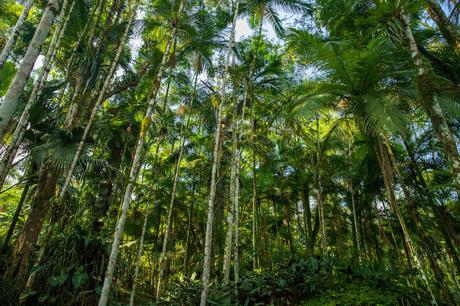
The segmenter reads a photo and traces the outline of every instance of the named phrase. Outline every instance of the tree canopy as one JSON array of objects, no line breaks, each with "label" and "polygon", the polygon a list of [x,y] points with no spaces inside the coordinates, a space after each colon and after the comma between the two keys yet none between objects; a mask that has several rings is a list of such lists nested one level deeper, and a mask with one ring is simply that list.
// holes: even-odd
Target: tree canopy
[{"label": "tree canopy", "polygon": [[444,305],[458,305],[460,300],[460,2],[456,0],[139,0],[5,0],[0,3],[0,302],[5,305]]}]

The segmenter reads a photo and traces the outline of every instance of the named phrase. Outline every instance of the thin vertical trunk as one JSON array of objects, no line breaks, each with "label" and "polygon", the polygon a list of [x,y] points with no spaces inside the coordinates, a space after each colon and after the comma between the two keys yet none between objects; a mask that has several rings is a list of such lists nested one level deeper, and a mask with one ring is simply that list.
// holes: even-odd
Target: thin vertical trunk
[{"label": "thin vertical trunk", "polygon": [[[114,233],[114,238],[105,276],[102,290],[98,306],[103,306],[107,305],[111,285],[118,253],[118,247],[119,247],[123,230],[131,200],[132,191],[136,180],[141,161],[141,157],[145,140],[151,121],[152,116],[157,102],[157,94],[166,66],[168,60],[172,42],[177,34],[177,28],[175,28],[172,35],[172,38],[168,40],[159,69],[157,76],[152,87],[152,95],[150,100],[143,120],[141,129],[137,144],[133,155],[133,159],[130,171],[128,182],[126,186],[121,209],[121,213],[116,225],[116,229]],[[181,5],[180,11],[182,11],[182,3]]]},{"label": "thin vertical trunk", "polygon": [[24,89],[27,81],[32,71],[34,65],[38,57],[41,48],[45,41],[52,26],[55,16],[59,9],[59,4],[57,0],[49,0],[43,15],[32,39],[25,54],[20,66],[7,92],[4,97],[3,101],[0,104],[0,114],[2,114],[0,118],[0,143],[3,142],[3,136],[8,126],[11,119],[16,111],[20,96]]},{"label": "thin vertical trunk", "polygon": [[30,110],[42,92],[58,50],[60,46],[70,15],[74,7],[75,2],[73,1],[68,13],[66,15],[66,10],[68,1],[64,1],[59,17],[60,22],[54,33],[43,62],[42,67],[35,82],[34,86],[23,111],[17,124],[10,143],[0,163],[1,167],[0,176],[0,191],[2,187],[21,143],[25,132]]},{"label": "thin vertical trunk", "polygon": [[35,0],[28,0],[25,5],[22,13],[15,25],[12,32],[9,37],[5,45],[0,54],[0,68],[1,70],[11,52],[22,28],[24,22],[27,18],[30,10],[33,5],[34,1]]},{"label": "thin vertical trunk", "polygon": [[55,191],[57,176],[56,174],[48,171],[46,171],[37,187],[37,191],[32,205],[32,209],[23,228],[23,230],[17,240],[4,275],[6,279],[15,279],[15,292],[18,293],[22,290],[23,282],[28,271],[29,261],[33,248],[37,241],[44,219],[51,207],[49,200],[53,195]]},{"label": "thin vertical trunk", "polygon": [[188,214],[187,228],[186,239],[185,247],[184,264],[184,274],[187,278],[189,274],[189,267],[190,247],[191,235],[194,206],[195,204],[195,194],[196,190],[195,173],[193,174],[192,193],[192,197]]},{"label": "thin vertical trunk", "polygon": [[224,284],[228,284],[230,276],[230,272],[231,254],[233,241],[234,211],[235,188],[236,174],[236,164],[238,149],[238,139],[237,106],[237,101],[235,101],[235,108],[234,112],[233,121],[232,142],[233,140],[232,157],[231,165],[230,184],[229,188],[230,190],[230,201],[228,201],[227,218],[227,231],[226,235],[224,255],[223,272],[224,276],[223,280]]},{"label": "thin vertical trunk", "polygon": [[97,113],[100,106],[103,101],[105,94],[109,86],[116,69],[120,57],[128,38],[129,32],[133,23],[136,13],[137,6],[138,2],[132,8],[129,9],[129,20],[122,37],[119,43],[116,54],[106,78],[97,100],[93,108],[88,122],[78,146],[71,164],[66,176],[65,181],[61,189],[60,193],[59,198],[62,199],[66,192],[71,180],[74,171],[84,146],[85,142]]},{"label": "thin vertical trunk", "polygon": [[[38,267],[42,264],[44,257],[46,249],[46,247],[51,235],[53,227],[53,217],[49,218],[49,223],[46,230],[44,237],[44,240],[40,246],[39,251],[37,255],[37,258],[33,267]],[[37,269],[31,269],[34,270],[30,274],[27,280],[25,288],[26,290],[33,287],[34,282],[37,275],[38,271]]]},{"label": "thin vertical trunk", "polygon": [[184,149],[186,138],[184,131],[187,131],[191,118],[191,112],[193,107],[198,77],[198,72],[196,70],[194,80],[194,87],[191,101],[190,106],[188,118],[186,124],[182,126],[181,131],[182,137],[179,154],[178,158],[176,162],[174,176],[173,184],[169,206],[166,227],[166,231],[163,242],[162,251],[160,255],[159,263],[160,269],[156,291],[156,301],[158,302],[160,298],[162,282],[164,278],[167,264],[167,256],[168,244],[171,237],[172,219],[174,207],[175,198],[177,189],[177,183],[179,178],[180,172],[180,166]]},{"label": "thin vertical trunk", "polygon": [[140,240],[139,245],[137,256],[133,281],[132,289],[131,289],[129,306],[133,306],[134,304],[135,292],[137,284],[137,280],[139,272],[141,262],[142,258],[144,243],[145,233],[147,228],[147,224],[149,212],[149,206],[150,202],[147,202],[145,215],[144,217],[144,221]]},{"label": "thin vertical trunk", "polygon": [[226,54],[225,65],[223,75],[222,85],[219,104],[217,108],[217,119],[214,137],[213,163],[212,165],[210,191],[209,194],[205,241],[202,282],[203,284],[200,300],[200,306],[205,306],[207,303],[210,279],[212,243],[212,237],[215,201],[217,186],[217,179],[216,174],[220,163],[219,156],[219,151],[221,131],[222,112],[223,104],[225,103],[226,91],[231,54],[235,38],[236,21],[238,14],[239,0],[237,0],[235,6],[231,32]]},{"label": "thin vertical trunk", "polygon": [[254,109],[254,105],[252,105],[252,155],[253,160],[252,165],[252,248],[252,252],[253,270],[256,270],[258,267],[258,251],[257,247],[258,247],[256,239],[257,239],[258,218],[256,205],[257,203],[257,185],[256,158],[255,139],[256,127]]},{"label": "thin vertical trunk", "polygon": [[353,223],[355,235],[357,249],[359,262],[361,262],[361,254],[360,243],[358,227],[356,212],[355,198],[354,193],[353,186],[350,182],[349,186],[349,190],[351,197],[352,205]]},{"label": "thin vertical trunk", "polygon": [[424,63],[423,56],[418,48],[410,26],[408,18],[406,15],[402,15],[402,21],[404,25],[406,34],[414,64],[417,69],[418,74],[416,78],[416,82],[417,88],[420,94],[421,103],[428,115],[430,119],[438,140],[442,145],[444,150],[444,154],[449,164],[452,174],[454,183],[457,189],[460,190],[460,156],[457,148],[457,144],[452,132],[449,127],[438,100],[436,96],[436,89],[431,80],[430,79],[430,74],[432,74],[431,67]]},{"label": "thin vertical trunk", "polygon": [[318,208],[319,222],[321,233],[321,240],[322,254],[325,255],[327,254],[328,243],[327,242],[327,237],[325,224],[324,205],[324,201],[322,188],[321,167],[321,161],[322,157],[321,152],[320,136],[319,125],[319,121],[320,120],[316,119],[316,128],[317,132],[316,147],[316,163],[315,172],[317,188],[317,202]]},{"label": "thin vertical trunk", "polygon": [[433,20],[437,25],[440,31],[447,42],[457,56],[460,56],[460,36],[457,31],[454,25],[450,22],[448,17],[447,17],[442,8],[437,2],[436,0],[425,0],[427,5],[427,9],[428,13]]},{"label": "thin vertical trunk", "polygon": [[388,142],[386,142],[386,146],[388,151],[391,163],[395,170],[395,173],[399,179],[402,188],[405,196],[408,201],[409,201],[411,214],[416,226],[417,231],[421,239],[421,243],[427,255],[430,265],[432,271],[436,280],[441,287],[444,297],[446,301],[449,305],[455,305],[454,299],[445,281],[445,277],[443,272],[437,261],[435,255],[435,251],[430,240],[422,226],[415,202],[407,187],[401,174],[396,159],[392,150]]},{"label": "thin vertical trunk", "polygon": [[59,24],[53,35],[52,40],[48,48],[47,52],[43,61],[43,65],[34,84],[34,86],[24,109],[17,124],[9,145],[4,154],[0,163],[1,167],[0,176],[0,191],[3,186],[9,170],[21,143],[25,132],[30,110],[41,93],[44,87],[53,62],[60,45],[72,9],[73,9],[75,2],[73,2],[68,14],[66,16],[66,8],[69,1],[64,1],[59,17],[60,20],[63,20]]},{"label": "thin vertical trunk", "polygon": [[312,244],[313,231],[312,222],[312,217],[310,201],[310,183],[308,179],[303,188],[303,193],[302,191],[303,199],[302,203],[303,205],[303,209],[306,229],[307,235],[307,239],[309,255],[312,255],[313,253],[314,248],[314,244]]},{"label": "thin vertical trunk", "polygon": [[29,189],[31,184],[27,182],[22,192],[21,197],[19,201],[12,219],[7,233],[5,237],[3,242],[2,247],[0,254],[5,254],[9,244],[14,231],[14,229],[19,219],[19,217],[28,194]]},{"label": "thin vertical trunk", "polygon": [[413,258],[418,269],[421,274],[424,281],[426,285],[432,299],[433,304],[437,305],[437,301],[433,293],[422,264],[418,254],[415,249],[404,219],[399,208],[393,189],[393,168],[391,165],[389,154],[380,137],[377,141],[377,155],[378,159],[383,175],[385,185],[387,192],[388,200],[391,206],[393,211],[396,215],[398,219],[403,235],[409,258]]}]

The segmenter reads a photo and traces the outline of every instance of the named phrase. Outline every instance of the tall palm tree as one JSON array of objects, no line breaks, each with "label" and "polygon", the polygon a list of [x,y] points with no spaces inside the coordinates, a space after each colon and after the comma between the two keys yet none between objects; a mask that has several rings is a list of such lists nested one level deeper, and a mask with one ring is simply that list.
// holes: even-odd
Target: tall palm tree
[{"label": "tall palm tree", "polygon": [[[3,137],[8,126],[17,108],[19,97],[21,94],[32,71],[34,65],[38,57],[40,50],[46,39],[54,21],[55,16],[59,10],[59,4],[57,0],[50,0],[47,5],[41,19],[39,24],[24,56],[20,66],[8,90],[0,104],[0,113],[2,114],[0,118],[0,142],[3,142]],[[68,0],[64,0],[63,7],[65,8]]]},{"label": "tall palm tree", "polygon": [[0,68],[1,70],[10,54],[11,51],[20,32],[25,20],[27,19],[29,12],[33,5],[34,1],[35,0],[28,0],[24,6],[24,9],[22,13],[16,23],[9,38],[8,39],[1,52],[0,53]]},{"label": "tall palm tree", "polygon": [[170,2],[166,1],[160,1],[156,3],[158,8],[163,12],[167,12],[167,14],[163,15],[166,19],[172,32],[167,41],[164,51],[162,60],[158,68],[157,74],[151,88],[151,97],[148,103],[146,112],[142,121],[142,126],[134,152],[128,182],[125,189],[121,209],[121,213],[117,223],[108,264],[107,265],[101,296],[99,300],[99,306],[106,306],[108,299],[113,275],[118,254],[118,250],[128,210],[130,205],[132,192],[137,176],[141,161],[141,157],[146,138],[151,122],[151,118],[157,102],[157,94],[170,56],[171,48],[180,30],[182,19],[182,13],[186,4],[183,0]]}]

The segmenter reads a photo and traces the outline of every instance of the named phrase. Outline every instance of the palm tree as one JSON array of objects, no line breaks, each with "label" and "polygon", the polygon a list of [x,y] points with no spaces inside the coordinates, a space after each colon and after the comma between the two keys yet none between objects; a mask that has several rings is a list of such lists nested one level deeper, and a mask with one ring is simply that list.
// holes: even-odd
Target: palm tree
[{"label": "palm tree", "polygon": [[[55,31],[42,64],[43,65],[34,84],[34,86],[14,131],[11,141],[6,151],[1,160],[2,170],[0,173],[0,190],[1,190],[12,162],[16,155],[16,153],[24,135],[29,114],[31,108],[41,94],[45,85],[47,79],[63,37],[66,30],[67,24],[75,4],[74,0],[68,12],[66,12],[66,6],[62,7],[59,17],[60,22],[58,27]],[[67,1],[63,4],[66,5]]]},{"label": "palm tree", "polygon": [[152,85],[151,95],[144,118],[142,121],[142,126],[133,156],[131,168],[129,174],[129,179],[125,189],[121,209],[121,213],[117,223],[108,264],[105,275],[104,282],[99,302],[99,306],[105,306],[107,303],[118,253],[118,250],[124,225],[131,200],[131,195],[137,176],[140,165],[142,151],[151,121],[152,115],[157,102],[157,95],[166,66],[170,56],[171,48],[180,29],[181,23],[181,15],[184,8],[184,1],[180,0],[181,1],[172,3],[159,1],[159,9],[167,9],[170,18],[168,22],[173,33],[168,37],[162,60],[158,68],[158,72]]},{"label": "palm tree", "polygon": [[190,103],[188,110],[189,114],[187,120],[183,122],[181,129],[182,139],[180,143],[179,155],[175,166],[173,183],[167,217],[166,228],[166,232],[164,237],[162,250],[159,261],[160,270],[156,290],[156,300],[159,301],[162,283],[166,266],[166,254],[171,234],[172,218],[177,188],[178,179],[180,175],[180,167],[186,139],[185,131],[188,131],[193,107],[195,101],[198,77],[205,67],[210,74],[212,67],[211,57],[213,53],[213,49],[221,44],[216,39],[219,34],[219,28],[216,20],[213,20],[213,16],[200,9],[192,18],[191,24],[193,29],[189,38],[185,41],[183,46],[184,52],[190,52],[190,62],[193,63],[194,74],[193,81],[193,90]]},{"label": "palm tree", "polygon": [[[3,142],[3,137],[11,119],[16,111],[19,99],[20,96],[24,88],[39,54],[40,50],[46,39],[54,21],[55,16],[59,10],[59,4],[57,0],[50,0],[48,3],[30,44],[26,52],[19,68],[9,88],[0,105],[0,113],[2,114],[0,118],[0,141]],[[67,0],[64,0],[63,7],[64,9],[67,4]]]},{"label": "palm tree", "polygon": [[32,0],[28,0],[24,6],[24,9],[22,13],[16,23],[9,38],[8,39],[1,52],[0,53],[0,69],[2,69],[11,51],[20,32],[25,20],[27,19],[29,12],[33,5],[34,1]]},{"label": "palm tree", "polygon": [[213,161],[211,173],[211,179],[208,202],[205,241],[202,281],[202,290],[200,300],[200,305],[205,306],[207,303],[210,279],[212,243],[212,238],[214,215],[214,209],[217,186],[217,170],[220,164],[219,155],[219,150],[222,124],[223,106],[226,96],[226,90],[228,78],[228,73],[232,50],[235,39],[236,23],[239,7],[239,0],[236,0],[233,6],[233,14],[232,27],[225,56],[225,61],[220,94],[220,99],[217,106],[216,127],[214,134],[214,138]]}]

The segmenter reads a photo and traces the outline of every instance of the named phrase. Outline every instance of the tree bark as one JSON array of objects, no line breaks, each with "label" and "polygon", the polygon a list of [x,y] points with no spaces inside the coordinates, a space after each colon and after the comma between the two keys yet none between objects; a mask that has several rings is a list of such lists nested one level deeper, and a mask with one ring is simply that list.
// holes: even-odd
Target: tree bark
[{"label": "tree bark", "polygon": [[53,35],[52,40],[48,48],[47,52],[43,61],[43,65],[39,73],[25,107],[17,124],[10,143],[1,161],[0,182],[0,190],[1,190],[9,170],[21,143],[25,132],[30,110],[42,92],[46,82],[59,47],[69,19],[70,15],[76,1],[73,1],[69,12],[66,17],[66,8],[69,1],[65,0],[61,9],[59,17],[60,22]]},{"label": "tree bark", "polygon": [[426,65],[423,60],[423,56],[418,48],[409,23],[408,17],[403,14],[401,20],[405,28],[406,36],[408,40],[412,58],[418,73],[416,80],[416,85],[420,95],[421,103],[428,115],[430,119],[438,140],[442,145],[444,150],[444,154],[449,164],[453,178],[453,182],[458,191],[460,191],[460,158],[455,139],[449,127],[446,119],[440,106],[436,96],[436,90],[430,79],[432,74],[429,65]]},{"label": "tree bark", "polygon": [[427,8],[428,13],[433,20],[437,25],[440,31],[447,42],[457,56],[460,56],[460,36],[454,26],[449,20],[449,19],[444,12],[441,6],[434,0],[426,0]]},{"label": "tree bark", "polygon": [[53,195],[55,191],[57,179],[57,175],[50,171],[46,171],[37,188],[37,192],[32,207],[31,211],[20,235],[17,240],[13,251],[10,257],[7,270],[5,272],[5,278],[10,279],[15,279],[15,292],[18,293],[22,290],[23,282],[25,279],[28,269],[31,254],[39,236],[43,222],[51,207],[49,200]]},{"label": "tree bark", "polygon": [[57,0],[49,0],[46,8],[38,26],[26,52],[19,68],[3,100],[0,104],[0,114],[2,114],[0,118],[0,143],[3,142],[3,136],[8,126],[11,119],[16,111],[20,95],[21,95],[42,47],[47,37],[59,8],[59,4]]},{"label": "tree bark", "polygon": [[141,236],[139,244],[138,252],[136,261],[135,270],[133,281],[132,289],[131,289],[129,306],[133,306],[134,304],[135,292],[137,284],[137,280],[139,272],[141,262],[142,258],[144,243],[145,233],[147,228],[147,224],[149,212],[149,206],[150,202],[147,202],[146,211],[145,213]]}]

